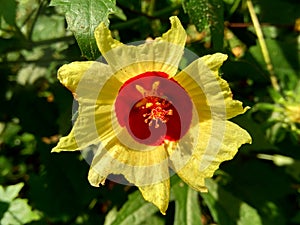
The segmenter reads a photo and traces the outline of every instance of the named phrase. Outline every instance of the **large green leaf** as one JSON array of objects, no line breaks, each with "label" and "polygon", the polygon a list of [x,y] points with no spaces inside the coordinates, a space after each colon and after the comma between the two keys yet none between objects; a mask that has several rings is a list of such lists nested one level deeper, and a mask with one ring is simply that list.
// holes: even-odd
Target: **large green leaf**
[{"label": "large green leaf", "polygon": [[94,36],[94,30],[100,22],[105,22],[108,26],[108,18],[109,14],[116,12],[116,4],[115,0],[88,0],[84,1],[78,0],[52,0],[50,6],[60,6],[65,12],[66,19],[68,24],[68,28],[73,32],[83,55],[85,57],[90,60],[94,60],[98,58],[100,54],[98,49],[96,43]]},{"label": "large green leaf", "polygon": [[49,40],[50,39],[57,38],[65,36],[66,31],[65,30],[65,24],[64,17],[62,16],[47,16],[41,15],[43,16],[39,16],[34,27],[32,37],[33,41]]},{"label": "large green leaf", "polygon": [[[300,54],[297,50],[297,46],[295,45],[296,41],[292,39],[293,40],[287,40],[281,41],[270,39],[266,39],[267,48],[270,54],[271,62],[273,65],[275,74],[281,79],[288,77],[292,84],[296,84],[298,79],[295,75],[299,75],[299,71],[300,59],[299,61]],[[259,45],[257,45],[250,47],[249,51],[257,62],[263,67],[261,68],[266,68],[262,53]]]},{"label": "large green leaf", "polygon": [[2,186],[0,186],[0,219],[0,223],[1,225],[24,224],[40,219],[40,213],[37,211],[33,211],[29,205],[27,199],[23,199],[17,198],[18,195],[20,191],[24,185],[23,183],[19,183],[19,184],[9,186],[5,188]]},{"label": "large green leaf", "polygon": [[95,189],[90,186],[86,178],[88,170],[87,162],[78,160],[78,155],[65,153],[59,154],[51,154],[48,146],[38,143],[37,147],[41,153],[41,162],[46,166],[42,174],[31,174],[29,182],[28,182],[30,190],[29,197],[30,201],[34,203],[37,208],[47,214],[52,220],[66,220],[74,217],[82,212],[99,193],[100,195],[103,189]]},{"label": "large green leaf", "polygon": [[[286,172],[287,168],[274,166],[274,164],[267,161],[259,160],[255,157],[251,157],[251,153],[248,157],[240,155],[233,162],[223,165],[223,169],[231,176],[231,180],[226,186],[226,190],[228,190],[240,199],[243,199],[257,210],[261,216],[264,225],[284,225],[288,223],[286,219],[292,210],[293,205],[287,196],[292,196],[298,191],[293,188],[290,179]],[[260,152],[269,152],[272,154],[280,150],[266,150],[266,149]],[[289,149],[283,149],[284,154],[288,154]],[[291,150],[291,152],[297,150],[299,149],[297,148]],[[293,148],[292,144],[289,143],[291,148]],[[222,197],[220,193],[220,198]]]},{"label": "large green leaf", "polygon": [[28,200],[26,199],[16,199],[11,202],[11,203],[8,210],[4,215],[0,222],[1,222],[1,225],[21,224],[25,224],[40,219],[40,213],[37,211],[33,211],[29,205],[28,204]]},{"label": "large green leaf", "polygon": [[252,207],[246,203],[236,197],[229,192],[225,190],[215,182],[212,180],[207,180],[206,182],[209,192],[201,194],[211,212],[214,219],[219,225],[250,225],[248,224],[262,225],[262,222],[260,216],[256,210]]},{"label": "large green leaf", "polygon": [[143,222],[149,219],[152,215],[158,211],[159,210],[155,206],[150,203],[145,201],[141,195],[139,191],[137,191],[130,195],[128,200],[118,212],[114,209],[107,216],[104,224],[107,225],[128,225],[126,224],[135,225],[144,224]]},{"label": "large green leaf", "polygon": [[7,24],[8,23],[10,25],[15,25],[16,12],[17,4],[15,0],[0,0],[0,6],[1,4],[0,11],[0,20],[1,22],[1,17],[3,17]]},{"label": "large green leaf", "polygon": [[5,188],[2,186],[0,186],[0,201],[5,202],[10,202],[18,196],[18,194],[23,187],[24,185],[24,183],[20,183],[18,184],[9,186]]},{"label": "large green leaf", "polygon": [[255,5],[259,5],[259,9],[260,19],[263,22],[268,22],[274,24],[293,24],[295,20],[295,19],[299,18],[300,2],[297,0],[263,0],[265,1],[257,0],[252,1]]},{"label": "large green leaf", "polygon": [[201,216],[198,198],[198,192],[192,189],[187,185],[181,181],[176,184],[172,186],[173,193],[175,197],[175,216],[174,225],[202,225],[200,217]]},{"label": "large green leaf", "polygon": [[224,28],[224,15],[223,17],[224,12],[223,1],[221,0],[184,0],[183,5],[185,10],[188,14],[191,20],[196,26],[199,31],[205,30],[206,29],[210,29],[212,42],[214,49],[221,50],[223,46]]}]

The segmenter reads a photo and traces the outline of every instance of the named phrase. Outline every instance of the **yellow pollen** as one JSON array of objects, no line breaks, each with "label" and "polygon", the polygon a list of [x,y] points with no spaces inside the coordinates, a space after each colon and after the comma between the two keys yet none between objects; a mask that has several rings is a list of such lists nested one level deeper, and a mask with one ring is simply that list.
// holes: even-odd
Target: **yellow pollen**
[{"label": "yellow pollen", "polygon": [[147,90],[143,87],[139,85],[136,85],[136,87],[137,91],[141,93],[141,94],[144,98],[135,105],[137,107],[144,110],[146,109],[148,110],[152,110],[148,113],[144,113],[143,116],[145,118],[144,122],[149,124],[147,125],[152,126],[153,122],[155,123],[154,127],[157,128],[159,127],[159,121],[162,123],[167,123],[168,119],[166,116],[174,115],[172,109],[165,109],[170,106],[170,103],[166,101],[166,100],[155,96],[158,96],[158,93],[157,93],[160,82],[159,81],[155,81],[152,85],[152,89],[151,90]]},{"label": "yellow pollen", "polygon": [[149,102],[146,103],[146,108],[151,108],[149,107],[153,106],[153,103]]},{"label": "yellow pollen", "polygon": [[[158,106],[155,106],[152,108],[150,113],[146,113],[142,116],[147,118],[143,121],[146,123],[150,122],[149,123],[149,126],[152,126],[153,122],[155,122],[155,128],[158,128],[159,126],[159,121],[163,123],[166,123],[168,120],[167,115],[173,115],[173,113],[172,109],[168,109],[168,110],[163,109],[160,105],[167,106],[170,104],[162,104],[158,102],[156,102]],[[146,107],[147,109],[147,106]]]}]

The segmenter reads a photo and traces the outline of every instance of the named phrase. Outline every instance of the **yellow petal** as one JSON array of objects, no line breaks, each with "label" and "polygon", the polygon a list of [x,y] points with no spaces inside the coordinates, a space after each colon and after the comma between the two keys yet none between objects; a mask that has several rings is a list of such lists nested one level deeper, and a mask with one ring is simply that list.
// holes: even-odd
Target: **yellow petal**
[{"label": "yellow petal", "polygon": [[196,109],[197,109],[198,117],[200,121],[205,120],[211,119],[211,110],[208,104],[207,97],[204,92],[204,91],[201,87],[202,82],[199,75],[198,76],[194,78],[187,73],[184,69],[183,71],[182,71],[178,74],[174,76],[174,78],[184,89],[187,92],[191,99]]},{"label": "yellow petal", "polygon": [[89,93],[93,89],[97,94],[100,88],[108,78],[112,75],[112,71],[108,65],[102,63],[90,61],[84,61],[82,62],[73,62],[69,64],[66,64],[59,68],[57,76],[61,83],[66,87],[73,93],[78,92],[78,84],[84,93],[85,94]]},{"label": "yellow petal", "polygon": [[53,148],[51,152],[71,151],[75,151],[78,150],[78,146],[75,137],[74,132],[74,128],[73,128],[70,133],[66,136],[61,138],[60,139],[57,145]]},{"label": "yellow petal", "polygon": [[160,39],[180,46],[185,46],[187,36],[185,30],[182,26],[180,21],[176,16],[172,16],[171,18],[170,16],[171,28],[171,29],[165,33],[163,34],[161,38],[157,38],[157,40],[161,40]]},{"label": "yellow petal", "polygon": [[[61,138],[55,148],[53,148],[52,152],[69,151],[83,150],[90,145],[99,143],[102,139],[108,140],[112,138],[114,134],[114,130],[111,123],[107,123],[111,116],[111,106],[98,106],[86,104],[79,107],[78,112],[78,117],[74,124],[72,129],[68,136]],[[95,115],[98,118],[95,122]]]},{"label": "yellow petal", "polygon": [[169,179],[167,179],[157,184],[153,184],[146,186],[140,186],[138,187],[142,194],[145,200],[150,202],[152,203],[159,208],[161,213],[165,215],[166,213],[167,207],[168,209],[170,190],[170,183]]},{"label": "yellow petal", "polygon": [[77,86],[79,82],[85,73],[94,63],[95,62],[90,61],[86,61],[84,62],[73,62],[69,64],[63,65],[63,66],[59,68],[57,75],[58,78],[62,84],[66,87],[73,93],[74,93],[77,88]]},{"label": "yellow petal", "polygon": [[113,103],[120,87],[121,87],[122,83],[112,76],[111,70],[109,66],[98,62],[75,62],[63,66],[59,69],[58,74],[60,81],[74,93],[76,93],[76,99],[79,103],[78,112],[78,117],[70,134],[66,137],[62,137],[56,147],[52,151],[56,152],[63,151],[69,151],[82,150],[88,146],[99,142],[105,139],[110,140],[114,134],[114,130],[111,123],[107,122],[111,120],[111,113],[113,110]]},{"label": "yellow petal", "polygon": [[216,77],[218,77],[219,68],[222,66],[223,62],[227,60],[228,56],[225,54],[220,53],[216,53],[211,55],[206,55],[202,57],[201,58],[201,59],[209,69],[213,71]]},{"label": "yellow petal", "polygon": [[225,60],[228,58],[227,55],[219,53],[215,53],[217,54],[203,56],[201,59],[207,65],[210,70],[212,70],[218,80],[226,102],[226,115],[228,119],[236,116],[245,112],[250,108],[248,107],[243,108],[242,103],[242,102],[236,100],[232,100],[233,95],[227,82],[220,77],[219,78],[218,72],[219,74],[219,69]]},{"label": "yellow petal", "polygon": [[129,45],[124,45],[118,41],[112,38],[110,31],[106,28],[104,24],[100,24],[95,31],[95,37],[99,48],[103,56],[116,74],[115,75],[120,81],[124,82],[133,77],[140,74],[151,71],[157,71],[164,72],[172,77],[178,71],[178,65],[182,56],[186,37],[186,33],[177,17],[170,17],[171,24],[171,28],[167,33],[163,34],[161,38],[157,38],[153,41],[146,42],[137,46]]},{"label": "yellow petal", "polygon": [[112,49],[123,45],[124,44],[120,42],[112,37],[111,32],[106,26],[104,23],[105,22],[101,22],[98,27],[96,27],[94,34],[96,41],[96,42],[101,53],[104,54]]},{"label": "yellow petal", "polygon": [[[117,91],[120,85],[120,82],[116,81],[113,77],[101,87],[102,81],[96,76],[92,77],[90,76],[95,74],[86,73],[86,75],[81,77],[82,79],[77,86],[76,92],[78,95],[77,99],[79,104],[78,111],[78,116],[69,135],[60,139],[58,145],[52,150],[53,152],[68,151],[82,150],[92,144],[96,144],[100,142],[107,142],[115,136],[116,128],[113,127],[113,121],[111,117],[112,111],[114,110],[113,103],[118,92]],[[108,86],[105,84],[113,84]],[[105,74],[105,71],[101,71]]]},{"label": "yellow petal", "polygon": [[[164,216],[167,209],[169,201],[170,189],[170,184],[169,177],[161,182],[157,183],[139,186],[132,182],[128,178],[126,171],[124,171],[124,175],[124,176],[130,183],[134,184],[138,187],[142,194],[145,200],[150,202],[157,206],[161,212]],[[88,179],[91,185],[97,187],[101,184],[104,185],[107,176],[112,173],[111,170],[111,164],[109,168],[104,168],[103,167],[101,171],[98,170],[101,169],[93,166],[92,165],[89,171],[88,178]],[[153,171],[149,170],[147,174],[144,174],[145,178],[146,180],[148,175],[155,175]],[[116,170],[114,174],[123,174],[123,173],[117,173],[120,171]],[[106,175],[102,175],[105,174],[106,172]]]},{"label": "yellow petal", "polygon": [[[105,178],[110,174],[123,174],[127,181],[137,186],[145,186],[155,183],[157,183],[169,178],[168,161],[167,155],[165,151],[163,146],[152,146],[152,150],[144,150],[146,151],[132,149],[124,145],[115,137],[108,142],[104,145],[100,145],[92,161],[91,168],[94,172],[94,173],[98,173],[99,177],[103,177]],[[94,184],[95,186],[100,185],[98,184]]]},{"label": "yellow petal", "polygon": [[[206,178],[212,177],[214,173],[219,167],[220,164],[224,161],[232,159],[237,152],[239,147],[243,144],[247,143],[251,143],[251,138],[249,134],[243,129],[237,125],[231,122],[227,121],[213,121],[209,121],[201,122],[200,124],[199,141],[190,159],[186,165],[178,170],[177,173],[181,178],[185,182],[195,189],[199,191],[206,191],[204,180]],[[176,162],[172,162],[175,164],[176,168]]]},{"label": "yellow petal", "polygon": [[191,97],[198,111],[200,120],[209,119],[212,115],[221,119],[231,118],[237,115],[244,113],[249,107],[243,108],[242,102],[232,99],[232,93],[227,82],[219,77],[218,71],[223,62],[223,61],[227,59],[226,55],[220,53],[216,53],[216,54],[204,56],[205,57],[200,58],[192,63],[186,68],[174,77],[174,78],[188,93]]},{"label": "yellow petal", "polygon": [[100,175],[98,172],[91,167],[88,174],[88,179],[91,185],[95,187],[99,187],[101,183],[102,186],[103,185],[105,184],[106,176],[105,177]]}]

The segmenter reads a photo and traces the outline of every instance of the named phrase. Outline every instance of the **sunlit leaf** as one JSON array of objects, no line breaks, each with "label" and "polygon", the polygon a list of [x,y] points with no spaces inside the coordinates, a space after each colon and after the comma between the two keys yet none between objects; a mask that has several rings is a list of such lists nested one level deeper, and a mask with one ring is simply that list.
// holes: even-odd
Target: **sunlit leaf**
[{"label": "sunlit leaf", "polygon": [[21,224],[25,224],[32,221],[41,219],[40,218],[40,213],[37,211],[33,211],[29,205],[27,199],[24,199],[16,198],[24,185],[24,183],[20,183],[18,184],[9,186],[5,188],[2,186],[0,186],[0,215],[3,214],[2,218],[1,216],[0,224],[3,225]]},{"label": "sunlit leaf", "polygon": [[24,184],[25,183],[20,183],[18,184],[9,186],[5,188],[2,186],[0,186],[0,201],[5,202],[10,202],[17,197],[21,189],[23,188]]},{"label": "sunlit leaf", "polygon": [[80,48],[82,52],[83,56],[91,60],[97,59],[100,55],[94,37],[94,30],[100,22],[104,22],[108,25],[108,16],[116,11],[116,4],[115,0],[89,0],[85,1],[77,0],[51,0],[51,6],[58,6],[62,7],[65,12],[66,19],[68,24],[68,28],[73,32]]},{"label": "sunlit leaf", "polygon": [[31,207],[28,205],[28,201],[25,199],[14,199],[16,200],[12,201],[7,212],[4,215],[1,221],[1,225],[21,224],[25,224],[40,219],[40,213],[37,211],[32,211]]},{"label": "sunlit leaf", "polygon": [[218,50],[222,49],[223,44],[224,30],[224,19],[223,12],[224,14],[223,1],[221,0],[184,0],[183,4],[185,10],[188,14],[192,23],[194,23],[199,31],[205,30],[209,28],[211,32],[211,37],[214,49]]},{"label": "sunlit leaf", "polygon": [[61,16],[40,16],[37,20],[35,25],[33,31],[32,37],[33,41],[50,40],[48,39],[63,37],[65,34],[65,22],[63,17]]}]

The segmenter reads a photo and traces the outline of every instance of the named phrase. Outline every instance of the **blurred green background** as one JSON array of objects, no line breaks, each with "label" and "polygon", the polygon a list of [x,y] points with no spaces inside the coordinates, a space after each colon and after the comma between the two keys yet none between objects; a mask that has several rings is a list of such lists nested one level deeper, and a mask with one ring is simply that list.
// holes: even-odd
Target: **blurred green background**
[{"label": "blurred green background", "polygon": [[[186,225],[214,224],[223,225],[271,225],[300,224],[300,80],[300,2],[296,0],[253,0],[254,10],[259,19],[274,70],[268,71],[249,12],[249,6],[246,0],[71,0],[0,0],[0,188],[0,225],[30,224],[35,225],[97,224],[114,225],[163,224]],[[108,181],[105,186],[98,188],[91,187],[87,180],[88,165],[82,158],[79,152],[54,154],[49,153],[60,137],[68,133],[72,125],[72,94],[57,81],[56,72],[60,65],[74,61],[97,59],[100,55],[92,35],[94,27],[101,21],[109,22],[114,37],[125,43],[159,36],[169,28],[169,18],[172,14],[179,17],[188,35],[187,48],[200,56],[218,51],[228,54],[229,58],[222,67],[222,77],[228,81],[236,98],[252,108],[245,114],[232,120],[249,131],[253,138],[253,144],[243,146],[233,160],[223,163],[213,178],[207,182],[209,193],[196,193],[176,177],[172,177],[171,201],[166,216],[161,215],[153,205],[144,201],[135,187],[128,187]],[[274,76],[277,86],[270,82],[270,74]]]}]

